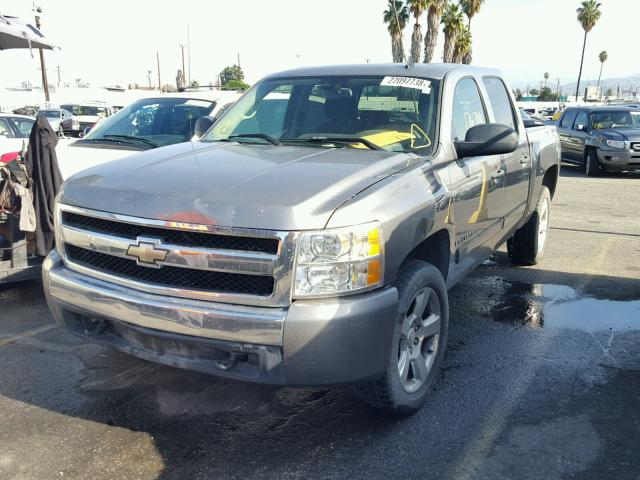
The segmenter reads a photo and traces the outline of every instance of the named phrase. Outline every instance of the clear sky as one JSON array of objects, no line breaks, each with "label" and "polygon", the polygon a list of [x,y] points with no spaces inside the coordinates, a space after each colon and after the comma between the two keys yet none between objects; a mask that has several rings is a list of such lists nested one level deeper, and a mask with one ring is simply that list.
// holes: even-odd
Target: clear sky
[{"label": "clear sky", "polygon": [[[46,52],[50,81],[57,82],[55,67],[60,65],[63,82],[81,78],[95,86],[147,82],[147,70],[152,70],[155,84],[156,49],[160,55],[162,83],[175,83],[176,70],[181,66],[179,43],[187,44],[187,25],[190,25],[191,55],[191,77],[203,84],[215,79],[221,68],[236,62],[238,52],[248,81],[252,82],[273,71],[305,65],[374,62],[386,62],[391,60],[390,40],[381,18],[387,0],[246,0],[242,1],[190,0],[175,2],[156,0],[41,0],[43,32],[63,48],[59,52]],[[473,20],[474,64],[501,67],[514,85],[536,84],[546,70],[563,84],[576,80],[583,32],[575,17],[579,0],[486,0],[481,12]],[[640,0],[601,0],[603,17],[590,34],[586,51],[584,77],[597,80],[599,65],[597,55],[603,49],[609,52],[604,77],[620,77],[640,73],[638,46],[633,24],[640,18]],[[32,60],[27,51],[0,51],[0,86],[15,86],[22,80],[39,81],[37,53]],[[31,0],[1,0],[0,13],[32,18]],[[405,49],[409,47],[412,22],[406,30]],[[441,58],[442,32],[436,56]],[[426,15],[421,24],[426,32]]]}]

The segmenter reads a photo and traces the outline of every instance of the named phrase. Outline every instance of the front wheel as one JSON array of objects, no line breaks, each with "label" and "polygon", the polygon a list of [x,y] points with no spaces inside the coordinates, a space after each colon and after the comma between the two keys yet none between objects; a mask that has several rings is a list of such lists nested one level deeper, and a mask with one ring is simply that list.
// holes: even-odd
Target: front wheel
[{"label": "front wheel", "polygon": [[398,415],[409,415],[420,409],[425,402],[441,366],[446,344],[449,317],[448,296],[443,277],[439,270],[429,263],[418,260],[410,260],[401,270],[396,283],[399,296],[398,309],[387,369],[383,377],[357,386],[357,393],[362,400],[376,408]]},{"label": "front wheel", "polygon": [[549,190],[546,186],[543,186],[536,208],[532,215],[525,225],[516,231],[513,237],[507,241],[508,253],[511,259],[515,264],[526,265],[534,265],[540,262],[543,257],[546,250],[547,241],[550,225],[550,210],[551,198]]},{"label": "front wheel", "polygon": [[588,176],[596,176],[600,174],[600,167],[597,152],[594,148],[588,150],[588,152],[585,157],[585,174]]}]

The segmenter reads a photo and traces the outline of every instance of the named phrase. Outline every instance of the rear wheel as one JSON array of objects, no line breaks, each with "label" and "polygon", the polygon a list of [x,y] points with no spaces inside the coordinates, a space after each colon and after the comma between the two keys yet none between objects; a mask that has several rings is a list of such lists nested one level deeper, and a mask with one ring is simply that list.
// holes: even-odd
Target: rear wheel
[{"label": "rear wheel", "polygon": [[543,186],[536,209],[526,224],[516,231],[514,235],[507,243],[508,253],[512,261],[517,264],[524,265],[535,265],[542,259],[546,250],[547,239],[550,226],[550,210],[551,198],[549,190],[546,186]]},{"label": "rear wheel", "polygon": [[598,157],[596,150],[592,148],[587,153],[585,156],[585,174],[588,176],[596,176],[600,174],[600,167]]},{"label": "rear wheel", "polygon": [[399,295],[399,305],[388,365],[384,376],[374,381],[358,385],[357,391],[360,398],[375,408],[399,415],[409,415],[420,409],[424,403],[440,369],[445,349],[448,329],[448,297],[444,280],[439,270],[429,263],[413,259],[403,267],[396,283]]}]

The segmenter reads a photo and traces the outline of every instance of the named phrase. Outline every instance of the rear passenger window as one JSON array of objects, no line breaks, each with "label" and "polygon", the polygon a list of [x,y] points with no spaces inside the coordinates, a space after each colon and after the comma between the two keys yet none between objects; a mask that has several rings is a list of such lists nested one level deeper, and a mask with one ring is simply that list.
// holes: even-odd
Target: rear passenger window
[{"label": "rear passenger window", "polygon": [[587,113],[584,111],[579,111],[579,112],[576,117],[575,123],[575,127],[579,126],[577,125],[581,125],[584,127],[588,126],[587,125],[588,120]]},{"label": "rear passenger window", "polygon": [[452,132],[454,140],[464,141],[468,130],[474,126],[480,124],[487,123],[487,118],[478,88],[474,80],[470,78],[466,78],[459,81],[456,87],[454,94],[452,114]]},{"label": "rear passenger window", "polygon": [[575,119],[577,115],[577,110],[568,110],[564,115],[562,118],[561,125],[562,128],[572,128]]},{"label": "rear passenger window", "polygon": [[517,131],[516,124],[513,108],[506,89],[503,82],[497,78],[488,77],[483,79],[483,82],[487,91],[490,103],[494,112],[495,122],[500,124],[507,125]]}]

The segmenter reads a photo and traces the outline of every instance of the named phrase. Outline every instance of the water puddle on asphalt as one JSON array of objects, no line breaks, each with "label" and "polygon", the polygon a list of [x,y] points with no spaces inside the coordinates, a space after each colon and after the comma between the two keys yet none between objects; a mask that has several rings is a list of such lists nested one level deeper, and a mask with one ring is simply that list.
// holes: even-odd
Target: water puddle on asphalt
[{"label": "water puddle on asphalt", "polygon": [[504,281],[505,290],[498,296],[501,300],[493,305],[487,313],[496,321],[521,324],[534,327],[576,329],[590,332],[605,331],[619,331],[640,330],[640,300],[621,301],[597,298],[585,295],[569,286],[549,284],[531,284]]}]

